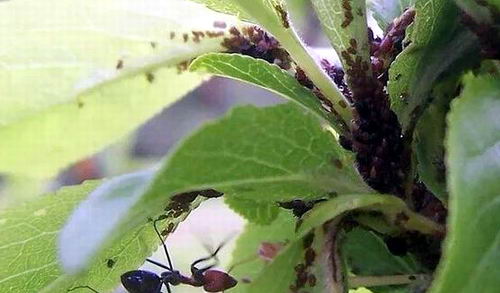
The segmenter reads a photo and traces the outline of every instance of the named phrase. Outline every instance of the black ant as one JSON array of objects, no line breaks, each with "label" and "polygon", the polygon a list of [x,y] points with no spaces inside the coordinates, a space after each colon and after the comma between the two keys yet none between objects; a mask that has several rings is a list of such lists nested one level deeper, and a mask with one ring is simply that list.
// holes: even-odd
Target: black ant
[{"label": "black ant", "polygon": [[[130,293],[161,293],[162,285],[165,285],[168,293],[171,293],[170,285],[175,286],[182,284],[198,287],[202,287],[207,292],[220,292],[232,288],[237,285],[237,280],[232,277],[228,273],[212,269],[218,261],[217,254],[224,245],[224,242],[208,257],[201,258],[195,261],[191,265],[191,276],[187,276],[174,269],[166,246],[156,225],[156,222],[164,218],[159,218],[153,222],[155,231],[160,239],[168,261],[168,266],[150,259],[146,259],[146,261],[167,270],[159,275],[152,272],[143,270],[135,270],[127,272],[121,275],[121,282],[125,289]],[[216,263],[199,269],[196,265],[215,258]],[[68,290],[68,292],[78,289],[88,289],[96,293],[100,293],[89,286],[78,286]]]}]

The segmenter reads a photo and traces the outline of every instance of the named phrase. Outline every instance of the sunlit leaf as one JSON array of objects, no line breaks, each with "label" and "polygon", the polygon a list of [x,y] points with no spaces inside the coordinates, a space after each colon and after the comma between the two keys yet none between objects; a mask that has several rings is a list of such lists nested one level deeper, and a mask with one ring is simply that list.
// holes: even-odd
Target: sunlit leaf
[{"label": "sunlit leaf", "polygon": [[[221,35],[215,33],[225,31],[214,25],[220,20],[230,21],[227,17],[212,13],[200,6],[184,1],[129,1],[107,0],[92,2],[82,0],[72,1],[50,0],[42,1],[7,1],[0,6],[0,33],[3,45],[0,49],[0,89],[2,106],[0,110],[0,172],[17,173],[30,176],[49,177],[69,164],[93,153],[130,132],[151,117],[201,83],[203,76],[185,72],[179,75],[177,65],[206,52],[221,50]],[[205,38],[197,37],[193,32],[202,31]],[[206,32],[214,32],[218,37],[210,38]]]}]

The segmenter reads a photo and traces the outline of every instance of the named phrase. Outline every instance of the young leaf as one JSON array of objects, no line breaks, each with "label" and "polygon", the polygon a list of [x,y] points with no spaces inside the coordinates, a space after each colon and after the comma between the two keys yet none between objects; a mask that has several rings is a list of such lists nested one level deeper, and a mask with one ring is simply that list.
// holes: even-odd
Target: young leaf
[{"label": "young leaf", "polygon": [[[7,45],[0,47],[0,87],[2,91],[2,105],[0,112],[0,171],[37,177],[49,177],[72,162],[96,152],[106,145],[127,134],[145,121],[201,83],[203,76],[186,72],[179,74],[176,66],[201,54],[222,49],[220,44],[222,37],[198,39],[192,31],[223,33],[222,29],[214,27],[214,21],[229,20],[221,15],[208,12],[194,4],[183,1],[170,1],[166,2],[150,0],[140,2],[109,0],[93,3],[83,0],[74,1],[50,0],[42,2],[30,1],[9,1],[0,5],[0,34]],[[179,24],[180,16],[185,23]]]},{"label": "young leaf", "polygon": [[416,14],[414,22],[404,42],[409,44],[391,65],[389,72],[390,79],[388,83],[388,89],[391,101],[391,106],[398,116],[404,131],[411,129],[424,108],[429,99],[429,93],[438,77],[447,69],[457,61],[462,62],[465,55],[471,57],[477,56],[476,38],[459,24],[458,12],[455,3],[451,0],[420,0],[416,2]]},{"label": "young leaf", "polygon": [[[210,53],[199,57],[191,63],[190,70],[195,71],[199,71],[232,78],[246,82],[251,83],[274,92],[299,104],[319,117],[328,121],[339,130],[343,130],[339,123],[332,114],[327,112],[323,107],[321,102],[311,91],[299,84],[297,80],[288,73],[277,66],[269,64],[268,62],[236,54]],[[345,102],[342,106],[346,107]]]},{"label": "young leaf", "polygon": [[373,13],[373,16],[382,30],[385,31],[395,18],[399,17],[407,8],[411,7],[415,4],[416,0],[373,0],[368,3],[370,9]]},{"label": "young leaf", "polygon": [[[130,231],[119,241],[104,251],[86,274],[73,277],[66,275],[60,270],[57,258],[57,235],[74,208],[86,197],[89,192],[99,185],[100,181],[93,181],[77,186],[63,188],[54,194],[49,194],[30,202],[0,212],[0,261],[2,265],[0,269],[0,292],[64,292],[71,287],[81,285],[90,285],[99,290],[108,290],[116,286],[122,273],[138,267],[157,247],[158,239],[150,224],[140,226]],[[71,240],[71,244],[76,245],[87,240],[83,237],[79,237]],[[112,260],[113,264],[110,268],[107,260]]]},{"label": "young leaf", "polygon": [[[366,74],[371,75],[370,46],[368,41],[368,37],[366,13],[366,0],[356,0],[352,1],[346,0],[311,0],[320,20],[323,28],[333,47],[341,59],[344,70],[347,75],[347,81],[350,85],[352,78],[359,78],[353,74],[358,74],[361,69],[361,64],[366,64]],[[361,61],[355,63],[358,58]],[[355,65],[360,69],[355,69]]]},{"label": "young leaf", "polygon": [[476,77],[469,75],[465,77],[465,87],[460,97],[452,105],[451,113],[448,119],[449,129],[447,140],[448,160],[448,172],[450,196],[449,202],[450,208],[449,229],[445,245],[444,256],[432,293],[456,292],[477,292],[492,293],[497,291],[500,286],[500,236],[498,227],[500,226],[500,180],[500,164],[499,160],[500,146],[500,126],[498,118],[500,114],[500,79],[488,75]]},{"label": "young leaf", "polygon": [[[345,98],[330,78],[312,56],[291,25],[285,1],[281,0],[254,0],[256,1],[240,0],[230,1],[224,0],[195,0],[195,2],[205,3],[209,7],[216,10],[237,13],[250,18],[271,33],[290,54],[293,60],[302,68],[309,78],[333,104],[335,110],[343,120],[344,124],[349,124],[352,117],[352,113],[348,107],[340,107],[339,104],[346,103]],[[225,5],[231,1],[230,5]]]},{"label": "young leaf", "polygon": [[[235,196],[265,203],[271,203],[299,198],[319,198],[332,191],[340,193],[353,192],[365,192],[369,189],[363,182],[353,167],[353,156],[339,146],[331,133],[324,130],[313,115],[305,113],[295,105],[287,104],[261,109],[251,106],[238,108],[217,122],[207,125],[185,141],[168,159],[160,170],[144,194],[134,197],[133,204],[124,209],[117,220],[114,228],[107,238],[93,243],[88,252],[79,251],[79,255],[93,256],[92,251],[98,252],[112,239],[118,239],[132,229],[145,222],[145,218],[158,216],[166,208],[176,218],[184,214],[182,209],[178,212],[169,208],[184,203],[184,197],[168,200],[173,195],[189,191],[215,189],[229,196]],[[92,229],[78,230],[73,231],[91,239]],[[83,269],[86,262],[82,260],[74,268]],[[69,246],[63,258],[74,254]],[[94,225],[87,225],[95,229],[99,229]],[[99,217],[92,217],[89,221]]]}]

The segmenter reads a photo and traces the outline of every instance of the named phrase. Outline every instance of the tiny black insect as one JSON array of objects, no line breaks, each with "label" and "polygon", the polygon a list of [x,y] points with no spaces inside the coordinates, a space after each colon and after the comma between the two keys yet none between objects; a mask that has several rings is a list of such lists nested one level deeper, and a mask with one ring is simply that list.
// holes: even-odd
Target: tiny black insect
[{"label": "tiny black insect", "polygon": [[[237,285],[237,280],[227,273],[218,270],[212,269],[218,263],[217,254],[223,246],[223,243],[208,257],[201,258],[195,261],[191,265],[191,276],[187,276],[174,269],[166,244],[164,242],[158,229],[156,223],[163,218],[159,218],[153,222],[155,231],[160,239],[168,262],[168,266],[150,259],[145,260],[166,270],[166,271],[158,275],[152,272],[144,270],[135,270],[127,272],[121,275],[121,282],[125,289],[130,293],[161,293],[162,286],[165,285],[168,293],[171,293],[170,285],[174,286],[182,284],[189,285],[195,287],[202,287],[207,292],[220,292],[231,288]],[[69,289],[68,292],[78,289],[88,289],[96,293],[100,293],[98,291],[89,286],[80,286]],[[210,260],[215,259],[215,263],[202,268],[196,266],[202,263]]]}]

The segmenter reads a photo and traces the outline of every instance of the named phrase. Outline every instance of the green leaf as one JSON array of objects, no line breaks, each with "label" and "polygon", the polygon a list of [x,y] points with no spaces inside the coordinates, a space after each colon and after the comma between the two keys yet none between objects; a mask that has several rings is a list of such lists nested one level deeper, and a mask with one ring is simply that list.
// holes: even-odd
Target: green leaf
[{"label": "green leaf", "polygon": [[[253,280],[265,269],[269,262],[260,257],[258,253],[263,243],[268,243],[273,245],[277,245],[285,247],[285,244],[290,243],[295,237],[294,229],[296,220],[291,213],[284,212],[280,212],[272,225],[265,226],[253,223],[248,223],[245,227],[244,231],[238,238],[235,248],[232,253],[232,264],[235,268],[230,272],[238,279],[246,279]],[[241,282],[231,291],[235,293],[241,292],[245,292],[250,284]]]},{"label": "green leaf", "polygon": [[37,177],[50,177],[69,164],[93,153],[129,133],[154,115],[201,83],[203,76],[186,72],[179,74],[176,66],[201,54],[222,49],[220,44],[222,37],[204,39],[196,43],[193,31],[223,31],[213,26],[216,20],[229,20],[218,14],[208,12],[194,4],[183,1],[170,1],[166,2],[150,0],[140,2],[111,0],[105,0],[93,3],[83,0],[72,1],[52,0],[42,2],[31,1],[9,1],[0,5],[0,34],[7,45],[0,48],[0,87],[2,91],[2,106],[0,110],[0,171]]},{"label": "green leaf", "polygon": [[[368,37],[366,13],[366,0],[311,0],[320,20],[323,28],[333,47],[339,56],[342,62],[344,70],[347,75],[347,82],[350,83],[352,78],[360,78],[352,75],[358,74],[361,69],[361,64],[365,63],[368,69],[366,74],[370,76],[370,66],[371,62],[370,57],[370,45],[368,41]],[[359,64],[353,62],[361,57]],[[359,68],[355,71],[355,66]]]},{"label": "green leaf", "polygon": [[[298,198],[317,198],[333,191],[340,193],[351,192],[365,192],[369,189],[363,182],[353,167],[353,155],[338,145],[332,133],[324,130],[313,115],[305,113],[295,105],[286,104],[268,108],[240,107],[218,121],[207,125],[182,143],[177,150],[169,157],[144,194],[137,198],[117,219],[113,233],[109,234],[107,239],[94,243],[90,250],[98,251],[113,239],[118,239],[130,230],[143,223],[147,217],[154,218],[173,202],[171,196],[188,191],[203,190],[212,188],[225,193],[227,197],[235,196],[265,203],[270,203]],[[74,231],[91,238],[92,230]],[[92,253],[80,252],[78,253],[92,258]],[[73,267],[85,268],[85,263],[79,263]],[[174,218],[183,214],[172,213]],[[94,229],[99,229],[94,225],[87,225]],[[66,253],[72,254],[71,247]]]},{"label": "green leaf", "polygon": [[343,233],[336,228],[337,221],[315,229],[305,236],[297,239],[286,247],[248,286],[248,289],[244,291],[249,293],[258,292],[301,292],[304,290],[308,292],[319,293],[328,292],[339,293],[346,292],[344,280],[344,275],[345,271],[338,255],[338,240]]},{"label": "green leaf", "polygon": [[294,104],[283,104],[277,106],[259,109],[253,106],[240,107],[218,121],[204,127],[194,135],[186,140],[171,157],[158,176],[165,179],[156,181],[153,187],[174,193],[189,190],[197,190],[211,188],[221,191],[230,196],[237,196],[269,203],[300,198],[317,198],[329,192],[342,193],[368,189],[353,167],[354,162],[353,155],[342,148],[331,133],[323,128],[315,116],[305,112]]},{"label": "green leaf", "polygon": [[[77,186],[63,188],[54,194],[49,194],[35,200],[0,212],[0,261],[2,265],[0,269],[0,292],[64,292],[71,287],[79,285],[90,285],[99,290],[107,290],[115,287],[119,282],[121,273],[136,268],[157,248],[157,237],[150,224],[140,226],[130,231],[119,241],[103,252],[87,274],[71,277],[61,272],[57,259],[57,236],[64,223],[73,210],[100,182],[93,181]],[[87,240],[84,235],[72,239],[72,244],[76,245]],[[115,263],[111,269],[107,266],[107,259],[112,259]]]},{"label": "green leaf", "polygon": [[425,184],[441,201],[446,202],[448,197],[448,192],[446,188],[446,176],[444,140],[446,128],[446,116],[449,110],[449,104],[456,94],[459,84],[459,76],[455,73],[454,75],[436,85],[432,92],[433,101],[427,108],[417,124],[414,141],[418,165],[418,173],[419,177]]},{"label": "green leaf", "polygon": [[[376,211],[384,214],[389,225],[397,226],[407,231],[417,231],[424,234],[440,234],[444,232],[444,228],[424,217],[410,210],[402,200],[392,195],[372,194],[354,194],[350,195],[340,195],[328,201],[317,204],[314,208],[302,216],[303,221],[297,231],[298,236],[303,236],[316,227],[320,226],[334,218],[351,211],[361,209],[365,211]],[[406,219],[401,222],[401,218]]]},{"label": "green leaf", "polygon": [[471,60],[477,57],[476,38],[459,24],[459,13],[453,0],[420,0],[416,2],[416,16],[413,24],[404,42],[410,43],[391,65],[389,72],[390,79],[388,83],[388,89],[391,101],[391,106],[398,116],[404,131],[411,129],[419,116],[430,99],[429,93],[438,77],[456,62],[467,56]]},{"label": "green leaf", "polygon": [[321,118],[331,122],[338,129],[340,129],[334,116],[324,110],[320,100],[309,90],[298,83],[298,81],[287,72],[281,69],[277,65],[272,65],[265,61],[246,56],[235,54],[210,53],[199,57],[191,63],[190,70],[195,71],[199,71],[232,78],[253,84],[269,90],[297,103],[316,115]]},{"label": "green leaf", "polygon": [[500,114],[500,78],[487,75],[476,77],[469,75],[465,77],[465,87],[460,97],[452,105],[451,113],[448,119],[449,129],[447,138],[449,186],[450,194],[449,204],[450,208],[448,238],[446,239],[444,256],[432,293],[458,292],[477,292],[492,293],[497,291],[500,286],[500,236],[498,227],[500,226],[500,165],[499,161],[500,143],[500,126],[498,118]]},{"label": "green leaf", "polygon": [[245,198],[240,198],[236,196],[231,197],[226,197],[225,202],[230,208],[249,221],[255,223],[262,225],[269,225],[275,220],[279,213],[279,207],[275,204],[264,203],[257,201],[252,200]]},{"label": "green leaf", "polygon": [[399,17],[407,8],[411,7],[415,4],[416,0],[373,0],[368,3],[370,9],[373,13],[373,16],[382,30],[385,31],[395,18]]},{"label": "green leaf", "polygon": [[346,260],[352,272],[358,275],[370,276],[377,275],[390,275],[411,274],[422,273],[423,269],[410,254],[403,257],[393,255],[388,249],[382,238],[373,232],[365,230],[361,228],[355,228],[346,234],[345,239],[342,243],[342,255]]},{"label": "green leaf", "polygon": [[[469,16],[470,16],[477,22],[483,24],[495,24],[495,13],[498,13],[498,11],[494,11],[495,0],[490,0],[479,3],[475,1],[463,0],[455,0],[456,3],[460,8],[463,11]],[[495,9],[500,9],[500,2],[497,2],[497,8]],[[497,19],[497,25],[499,24]]]},{"label": "green leaf", "polygon": [[252,20],[261,26],[274,36],[280,43],[290,54],[293,60],[302,68],[309,78],[333,104],[334,110],[347,126],[352,118],[352,113],[350,109],[339,106],[339,104],[346,103],[345,98],[322,68],[312,56],[300,38],[294,30],[290,21],[285,1],[281,0],[256,0],[252,1],[244,0],[236,0],[232,1],[224,0],[195,0],[195,2],[205,3],[209,7],[216,10],[237,13]]}]

